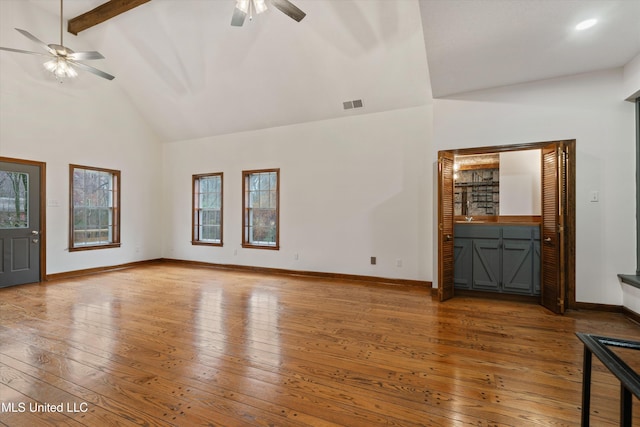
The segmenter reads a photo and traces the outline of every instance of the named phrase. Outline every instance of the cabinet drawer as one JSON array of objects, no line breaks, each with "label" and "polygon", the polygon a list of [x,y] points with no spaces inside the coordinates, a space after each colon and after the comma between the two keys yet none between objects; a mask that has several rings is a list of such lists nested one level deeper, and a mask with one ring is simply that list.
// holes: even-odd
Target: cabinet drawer
[{"label": "cabinet drawer", "polygon": [[480,225],[470,223],[472,224],[456,224],[454,227],[454,237],[471,238],[486,238],[493,239],[491,238],[499,239],[501,234],[501,227],[499,226]]},{"label": "cabinet drawer", "polygon": [[533,233],[535,227],[527,226],[507,226],[503,228],[503,238],[508,239],[515,239],[528,240],[532,239]]}]

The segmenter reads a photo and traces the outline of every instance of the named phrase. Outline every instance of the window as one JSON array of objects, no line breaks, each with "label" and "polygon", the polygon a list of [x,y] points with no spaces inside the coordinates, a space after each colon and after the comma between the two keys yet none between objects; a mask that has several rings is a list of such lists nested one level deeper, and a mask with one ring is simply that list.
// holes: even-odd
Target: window
[{"label": "window", "polygon": [[29,208],[28,204],[29,196],[29,174],[21,172],[0,170],[0,229],[6,229],[29,228]]},{"label": "window", "polygon": [[243,247],[274,249],[279,249],[279,169],[269,169],[265,170],[243,171]]},{"label": "window", "polygon": [[222,220],[223,192],[222,187],[223,173],[211,173],[213,174],[193,175],[192,228],[192,244],[196,244],[222,246]]},{"label": "window", "polygon": [[70,165],[70,185],[71,189],[70,202],[70,239],[69,250],[81,250],[120,246],[120,171],[74,165]]}]

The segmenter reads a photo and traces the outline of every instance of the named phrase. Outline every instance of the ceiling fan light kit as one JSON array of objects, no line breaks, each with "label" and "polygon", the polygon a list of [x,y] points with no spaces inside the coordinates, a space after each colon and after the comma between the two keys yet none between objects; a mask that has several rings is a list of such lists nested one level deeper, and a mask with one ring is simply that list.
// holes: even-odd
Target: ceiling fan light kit
[{"label": "ceiling fan light kit", "polygon": [[116,77],[83,63],[77,61],[83,60],[104,59],[104,56],[95,51],[75,52],[63,45],[63,0],[60,0],[60,44],[46,44],[27,31],[16,28],[16,30],[45,49],[48,53],[42,53],[10,48],[0,47],[0,50],[50,57],[48,61],[43,64],[44,68],[53,74],[57,80],[61,83],[67,78],[76,78],[78,74],[75,68],[79,68],[92,73],[100,77],[111,80]]},{"label": "ceiling fan light kit", "polygon": [[[253,12],[259,14],[267,10],[266,0],[236,0],[236,6],[232,17],[231,24],[233,26],[242,26],[247,16],[249,16],[249,20],[252,20],[253,16]],[[299,9],[288,0],[270,0],[272,5],[273,6],[291,18],[298,22],[302,20],[306,15],[306,13]]]},{"label": "ceiling fan light kit", "polygon": [[[105,59],[102,55],[95,51],[76,52],[64,46],[63,41],[63,0],[60,0],[60,44],[46,44],[26,30],[15,28],[20,33],[45,49],[47,53],[42,53],[4,47],[0,47],[0,50],[26,54],[46,56],[50,58],[43,65],[45,69],[53,74],[60,83],[67,79],[78,77],[77,68],[84,70],[106,79],[113,80],[114,76],[79,61],[101,59]],[[231,22],[231,26],[242,26],[247,16],[252,20],[254,12],[260,14],[267,10],[267,0],[237,0]],[[287,0],[270,0],[271,5],[297,22],[302,20],[307,14]]]},{"label": "ceiling fan light kit", "polygon": [[252,9],[258,14],[260,14],[268,9],[266,5],[265,0],[237,0],[236,8],[240,10],[246,14],[249,14],[250,20],[252,17]]},{"label": "ceiling fan light kit", "polygon": [[43,65],[45,69],[53,73],[60,82],[64,78],[75,78],[78,74],[72,66],[64,58],[58,57],[45,62]]}]

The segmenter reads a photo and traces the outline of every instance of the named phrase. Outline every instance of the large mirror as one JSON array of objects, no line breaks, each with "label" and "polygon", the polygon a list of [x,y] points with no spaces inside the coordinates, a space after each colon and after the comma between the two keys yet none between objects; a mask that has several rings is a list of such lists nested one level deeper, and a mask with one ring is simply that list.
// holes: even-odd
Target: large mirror
[{"label": "large mirror", "polygon": [[454,216],[467,218],[478,217],[523,216],[541,216],[541,151],[538,149],[465,155],[455,155],[454,160]]},{"label": "large mirror", "polygon": [[475,216],[499,216],[499,211],[500,161],[499,154],[483,154],[479,155],[457,155],[454,159],[454,216],[464,216],[468,218]]}]

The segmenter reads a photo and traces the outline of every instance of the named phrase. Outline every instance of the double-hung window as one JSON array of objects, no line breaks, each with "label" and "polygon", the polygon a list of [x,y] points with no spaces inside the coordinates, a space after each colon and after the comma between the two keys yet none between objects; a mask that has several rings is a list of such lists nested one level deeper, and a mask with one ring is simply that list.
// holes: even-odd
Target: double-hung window
[{"label": "double-hung window", "polygon": [[209,174],[193,175],[192,223],[192,244],[222,246],[223,194],[223,173],[213,173]]},{"label": "double-hung window", "polygon": [[279,249],[279,169],[267,169],[263,170],[243,171],[243,247],[273,249]]},{"label": "double-hung window", "polygon": [[94,249],[120,246],[120,171],[75,165],[70,165],[70,225],[69,250],[79,250]]}]

